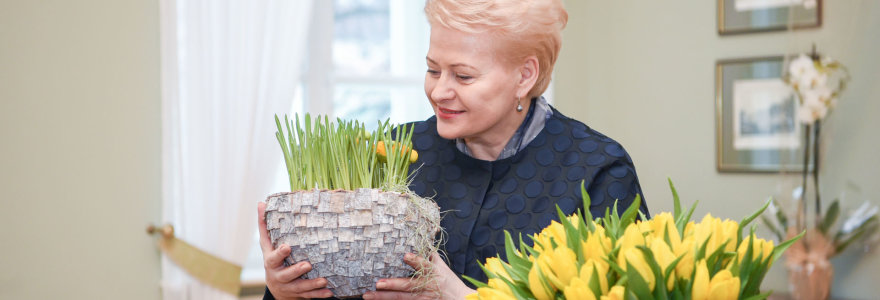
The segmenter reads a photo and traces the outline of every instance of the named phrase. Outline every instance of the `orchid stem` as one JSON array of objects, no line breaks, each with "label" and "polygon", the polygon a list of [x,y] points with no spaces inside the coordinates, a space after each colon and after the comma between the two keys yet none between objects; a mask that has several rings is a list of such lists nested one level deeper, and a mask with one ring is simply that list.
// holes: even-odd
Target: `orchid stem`
[{"label": "orchid stem", "polygon": [[815,201],[816,219],[817,225],[821,217],[821,203],[820,196],[819,175],[820,145],[819,141],[820,133],[820,125],[821,121],[817,120],[814,125],[814,133],[813,144],[814,148],[813,155],[814,158],[813,163],[813,175],[815,190]]},{"label": "orchid stem", "polygon": [[810,144],[811,124],[806,124],[804,132],[805,132],[804,136],[805,140],[804,150],[803,173],[801,200],[802,209],[800,209],[798,213],[799,215],[798,226],[799,230],[804,230],[806,226],[807,185],[808,181],[807,180],[809,170]]}]

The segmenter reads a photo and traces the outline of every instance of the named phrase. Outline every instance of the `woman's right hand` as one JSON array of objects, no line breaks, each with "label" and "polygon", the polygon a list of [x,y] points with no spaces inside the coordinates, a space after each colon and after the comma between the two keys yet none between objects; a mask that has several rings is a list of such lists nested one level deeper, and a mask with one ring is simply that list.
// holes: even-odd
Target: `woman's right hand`
[{"label": "woman's right hand", "polygon": [[332,292],[326,288],[327,284],[327,280],[323,278],[309,279],[305,279],[299,278],[311,270],[311,265],[306,260],[287,267],[284,266],[283,261],[290,254],[291,248],[287,245],[283,244],[274,250],[268,234],[265,217],[265,208],[266,204],[262,202],[258,204],[258,218],[260,238],[260,244],[263,255],[266,283],[269,290],[275,298],[280,300],[308,298],[326,298],[332,296]]}]

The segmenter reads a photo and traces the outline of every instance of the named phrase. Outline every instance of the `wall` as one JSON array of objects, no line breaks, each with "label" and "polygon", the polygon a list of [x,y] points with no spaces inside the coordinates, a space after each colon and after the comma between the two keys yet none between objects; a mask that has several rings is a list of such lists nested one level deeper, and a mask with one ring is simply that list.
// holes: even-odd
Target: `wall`
[{"label": "wall", "polygon": [[160,220],[160,118],[158,1],[129,1],[107,0],[55,1],[0,1],[0,202],[0,299],[159,299],[159,257],[154,241],[143,232],[146,224]]},{"label": "wall", "polygon": [[[715,166],[714,64],[717,59],[774,55],[809,51],[811,43],[815,42],[820,51],[845,63],[849,67],[853,80],[827,124],[826,136],[831,136],[825,168],[822,172],[824,198],[832,198],[845,189],[860,190],[861,198],[850,200],[851,209],[864,199],[880,205],[880,159],[875,154],[880,146],[876,131],[880,126],[880,118],[873,117],[880,112],[880,58],[880,0],[824,1],[824,23],[819,29],[719,37],[716,28],[716,1],[632,1],[566,0],[570,21],[564,33],[563,49],[556,73],[556,104],[561,110],[620,141],[632,155],[650,208],[654,212],[673,210],[666,177],[672,177],[685,203],[701,200],[696,214],[700,216],[711,211],[714,215],[738,219],[759,207],[767,197],[777,193],[780,183],[797,181],[777,174],[743,174],[717,173]],[[858,249],[851,249],[833,260],[837,269],[833,291],[835,297],[864,299],[877,297],[876,277],[880,274],[880,253],[862,255]],[[763,288],[787,292],[784,268],[778,263],[768,276]]]}]

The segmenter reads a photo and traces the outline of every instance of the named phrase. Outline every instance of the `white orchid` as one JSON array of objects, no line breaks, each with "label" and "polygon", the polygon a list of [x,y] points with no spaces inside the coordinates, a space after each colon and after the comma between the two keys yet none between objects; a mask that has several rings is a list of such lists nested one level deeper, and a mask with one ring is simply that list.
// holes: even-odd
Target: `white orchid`
[{"label": "white orchid", "polygon": [[828,108],[825,103],[820,100],[815,94],[808,94],[803,98],[803,102],[798,110],[798,116],[800,120],[804,123],[812,123],[817,120],[821,120],[826,116],[828,112]]},{"label": "white orchid", "polygon": [[829,83],[836,72],[843,69],[841,65],[827,56],[816,60],[805,54],[801,54],[789,64],[787,81],[798,97],[800,106],[797,114],[802,123],[809,124],[824,119],[837,102],[836,96],[842,88],[847,76],[840,77],[841,82],[833,86]]},{"label": "white orchid", "polygon": [[796,59],[791,62],[789,66],[789,70],[790,76],[799,78],[803,77],[809,73],[817,73],[814,62],[810,57],[805,54],[800,54]]}]

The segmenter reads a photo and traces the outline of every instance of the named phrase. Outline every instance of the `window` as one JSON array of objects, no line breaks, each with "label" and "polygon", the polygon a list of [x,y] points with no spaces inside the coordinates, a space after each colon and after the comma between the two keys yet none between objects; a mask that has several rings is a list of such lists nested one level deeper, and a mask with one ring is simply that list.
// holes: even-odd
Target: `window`
[{"label": "window", "polygon": [[[429,40],[429,28],[423,12],[424,2],[408,0],[342,0],[326,1],[315,1],[308,48],[309,55],[302,82],[296,83],[298,87],[291,114],[308,112],[346,119],[356,119],[375,129],[376,121],[390,118],[393,123],[402,123],[425,119],[434,114],[424,94],[423,84],[426,67],[425,61]],[[253,247],[243,268],[242,282],[258,284],[264,280],[262,257],[258,242],[259,236],[255,230]],[[277,177],[276,191],[289,190],[286,171],[280,168]]]},{"label": "window", "polygon": [[397,123],[426,119],[432,112],[423,92],[425,66],[424,57],[427,52],[429,37],[429,27],[422,11],[424,4],[419,1],[395,0],[337,0],[332,1],[316,1],[316,12],[312,28],[309,49],[310,56],[302,85],[304,90],[301,110],[330,115],[346,119],[357,119],[370,125],[376,121],[388,118]]}]

